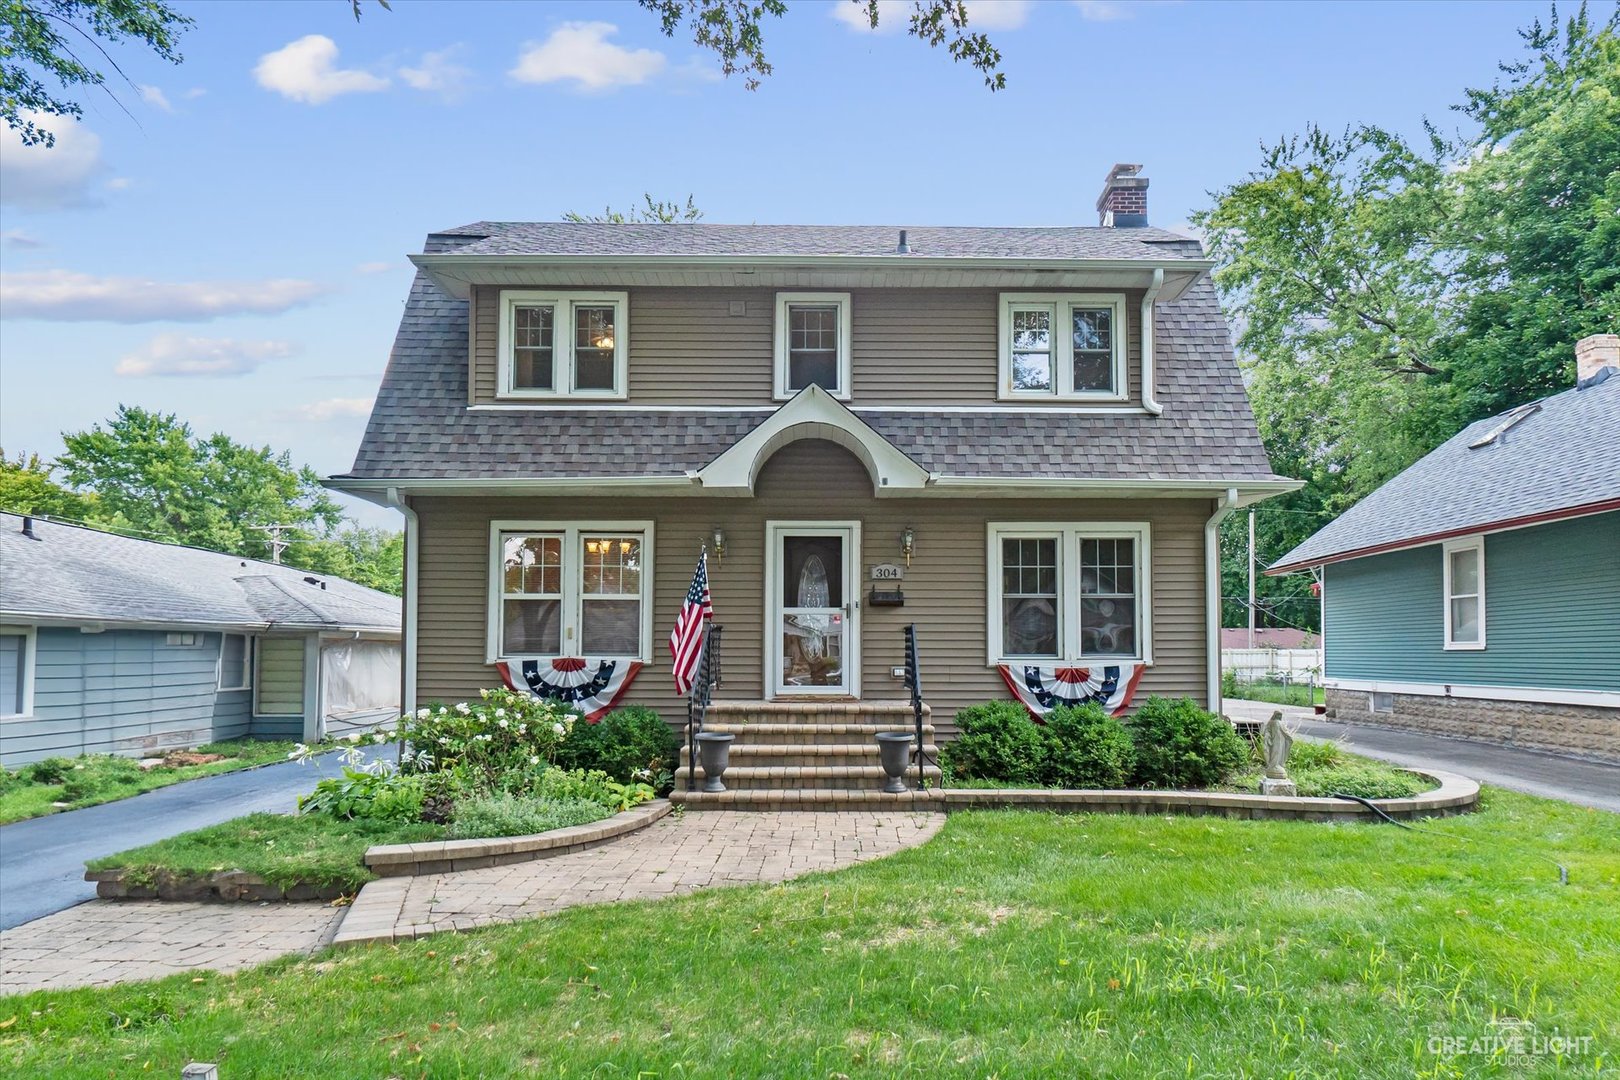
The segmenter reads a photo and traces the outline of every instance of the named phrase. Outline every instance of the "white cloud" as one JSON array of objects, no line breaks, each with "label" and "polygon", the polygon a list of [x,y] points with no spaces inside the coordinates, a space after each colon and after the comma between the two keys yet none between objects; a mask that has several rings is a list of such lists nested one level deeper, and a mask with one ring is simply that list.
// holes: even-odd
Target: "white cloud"
[{"label": "white cloud", "polygon": [[597,91],[643,83],[663,70],[667,61],[662,53],[648,49],[628,49],[605,39],[617,33],[617,26],[603,22],[566,22],[541,43],[526,45],[509,75],[520,82],[541,84],[571,80],[584,90]]},{"label": "white cloud", "polygon": [[55,146],[24,145],[19,134],[9,126],[0,131],[0,203],[30,210],[66,209],[95,205],[91,185],[107,169],[101,155],[101,142],[98,136],[72,119],[28,111],[21,114],[22,118],[43,126],[55,135]]},{"label": "white cloud", "polygon": [[1031,0],[966,0],[969,30],[1013,30],[1022,27],[1026,22],[1032,6]]},{"label": "white cloud", "polygon": [[374,397],[359,397],[357,398],[330,398],[297,406],[289,415],[293,418],[317,423],[343,419],[364,418],[370,414],[374,401]]},{"label": "white cloud", "polygon": [[355,272],[362,275],[373,275],[385,273],[398,268],[400,264],[390,261],[371,261],[360,264],[355,268]]},{"label": "white cloud", "polygon": [[120,191],[125,190],[132,186],[133,182],[129,177],[115,177],[107,180],[105,184],[106,189],[110,191]]},{"label": "white cloud", "polygon": [[0,318],[57,321],[105,321],[129,323],[156,321],[202,321],[235,314],[277,314],[312,301],[327,291],[315,282],[291,279],[233,282],[163,282],[131,277],[102,277],[60,269],[0,274]]},{"label": "white cloud", "polygon": [[[865,32],[890,33],[905,29],[909,22],[909,15],[913,5],[907,0],[878,0],[879,23],[875,28],[871,25],[866,4],[843,0],[836,0],[832,9],[832,16],[853,29]],[[970,8],[970,21],[973,14]]]},{"label": "white cloud", "polygon": [[1133,14],[1125,3],[1114,0],[1072,0],[1085,21],[1117,21],[1132,18]]},{"label": "white cloud", "polygon": [[207,89],[200,87],[194,87],[185,91],[181,96],[187,100],[194,100],[207,94]]},{"label": "white cloud", "polygon": [[389,80],[362,70],[336,68],[339,49],[333,40],[323,35],[311,34],[263,56],[254,70],[255,78],[262,87],[277,92],[290,99],[310,104],[320,104],[343,94],[381,91],[389,86]]},{"label": "white cloud", "polygon": [[139,90],[143,101],[165,112],[174,112],[173,107],[163,91],[159,87],[148,85],[140,85]]},{"label": "white cloud", "polygon": [[6,247],[22,250],[35,250],[45,246],[45,242],[27,231],[19,229],[12,229],[0,234],[0,239]]},{"label": "white cloud", "polygon": [[417,65],[400,67],[398,71],[400,78],[413,89],[436,94],[447,100],[455,100],[465,93],[472,71],[454,61],[465,52],[464,46],[456,45],[443,50],[424,53]]},{"label": "white cloud", "polygon": [[246,341],[232,339],[192,337],[174,333],[158,334],[139,349],[120,358],[114,374],[129,377],[163,376],[222,377],[245,375],[255,370],[266,361],[291,356],[296,350],[291,343],[276,340]]}]

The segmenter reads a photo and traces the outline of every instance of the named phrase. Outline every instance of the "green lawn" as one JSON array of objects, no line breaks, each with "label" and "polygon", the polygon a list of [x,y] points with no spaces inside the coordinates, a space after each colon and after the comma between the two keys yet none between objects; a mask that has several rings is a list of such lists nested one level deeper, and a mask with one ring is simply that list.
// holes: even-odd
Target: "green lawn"
[{"label": "green lawn", "polygon": [[285,760],[294,742],[242,739],[199,746],[197,752],[227,754],[225,761],[177,767],[161,766],[142,771],[133,759],[102,754],[58,760],[65,762],[64,783],[31,782],[27,777],[29,766],[7,771],[7,777],[0,777],[0,824],[113,801],[179,782]]},{"label": "green lawn", "polygon": [[1223,696],[1247,700],[1302,707],[1325,703],[1325,689],[1320,685],[1313,686],[1304,682],[1286,684],[1268,680],[1246,681],[1227,680],[1223,685]]},{"label": "green lawn", "polygon": [[352,892],[374,877],[364,866],[364,853],[372,845],[433,841],[445,837],[444,826],[421,823],[394,824],[362,820],[339,820],[319,813],[299,816],[257,813],[186,833],[145,846],[95,860],[86,865],[93,870],[124,868],[149,881],[159,869],[175,874],[203,876],[216,871],[236,869],[256,874],[281,887],[303,882],[320,886],[335,885]]},{"label": "green lawn", "polygon": [[[59,1077],[174,1076],[187,1060],[219,1061],[227,1078],[308,1076],[879,1077],[1403,1077],[1598,1075],[1620,1058],[1620,817],[1491,789],[1482,813],[1403,830],[1390,826],[998,812],[957,814],[930,844],[879,862],[776,886],[714,891],[668,901],[579,909],[530,923],[280,962],[235,976],[191,975],[115,989],[41,993],[0,1001],[0,1072]],[[1491,1037],[1495,1016],[1533,1020],[1542,1036],[1592,1037],[1583,1055],[1518,1062],[1476,1054],[1431,1052],[1431,1040]]]}]

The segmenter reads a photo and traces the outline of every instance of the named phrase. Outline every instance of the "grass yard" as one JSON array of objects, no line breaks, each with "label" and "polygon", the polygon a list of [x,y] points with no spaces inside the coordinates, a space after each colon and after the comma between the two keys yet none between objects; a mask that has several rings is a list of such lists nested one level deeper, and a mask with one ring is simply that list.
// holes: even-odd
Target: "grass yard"
[{"label": "grass yard", "polygon": [[1325,688],[1320,685],[1312,686],[1305,681],[1287,684],[1271,680],[1240,681],[1232,678],[1223,681],[1223,695],[1240,699],[1301,707],[1325,704]]},{"label": "grass yard", "polygon": [[363,855],[371,845],[422,842],[444,839],[444,826],[421,823],[392,823],[364,820],[338,820],[325,815],[282,815],[259,812],[89,862],[88,869],[130,869],[149,881],[157,869],[188,876],[237,869],[262,876],[269,883],[283,887],[301,882],[324,886],[335,885],[352,892],[375,877],[364,866]]},{"label": "grass yard", "polygon": [[[187,780],[286,760],[294,742],[242,739],[199,746],[194,753],[225,754],[225,760],[195,765],[161,765],[142,771],[134,759],[103,754],[53,759],[48,767],[40,763],[14,770],[5,770],[0,780],[0,824],[114,801]],[[37,774],[52,777],[55,782],[43,782],[31,778]]]},{"label": "grass yard", "polygon": [[[858,1077],[894,1076],[1313,1077],[1591,1076],[1614,1069],[1620,1049],[1620,817],[1491,789],[1481,813],[1404,830],[1391,826],[994,812],[956,814],[930,844],[879,862],[774,886],[714,891],[662,902],[575,909],[537,922],[285,961],[234,976],[190,975],[121,988],[40,993],[0,1001],[0,1072],[59,1077],[174,1076],[188,1059],[220,1062],[227,1077],[347,1076]],[[1519,1062],[1432,1040],[1490,1038],[1497,1016],[1532,1020],[1542,1036],[1592,1037],[1579,1055]]]}]

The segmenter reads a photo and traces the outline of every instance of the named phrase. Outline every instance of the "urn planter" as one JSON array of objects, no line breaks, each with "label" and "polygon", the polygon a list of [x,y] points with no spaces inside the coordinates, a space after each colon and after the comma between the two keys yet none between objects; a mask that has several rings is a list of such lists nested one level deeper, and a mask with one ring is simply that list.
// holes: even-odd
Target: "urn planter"
[{"label": "urn planter", "polygon": [[888,780],[883,790],[887,793],[905,793],[909,790],[905,780],[905,774],[910,764],[911,748],[914,737],[911,732],[878,732],[875,737],[879,746],[881,763]]},{"label": "urn planter", "polygon": [[711,733],[704,732],[696,735],[701,765],[705,778],[702,790],[706,792],[722,792],[726,789],[721,779],[729,764],[729,748],[735,736],[731,734]]}]

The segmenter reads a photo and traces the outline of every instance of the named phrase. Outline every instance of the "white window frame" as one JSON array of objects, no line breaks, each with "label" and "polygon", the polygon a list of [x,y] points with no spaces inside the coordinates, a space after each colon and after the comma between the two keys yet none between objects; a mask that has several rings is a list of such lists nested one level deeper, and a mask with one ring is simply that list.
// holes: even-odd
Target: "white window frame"
[{"label": "white window frame", "polygon": [[[1480,651],[1486,648],[1487,629],[1485,536],[1476,536],[1448,541],[1442,544],[1443,587],[1442,591],[1444,630],[1443,646],[1446,651]],[[1476,552],[1478,585],[1476,600],[1479,637],[1478,642],[1462,642],[1453,640],[1452,602],[1453,598],[1452,559],[1454,552],[1472,550]]]},{"label": "white window frame", "polygon": [[[991,666],[1045,664],[1074,667],[1089,664],[1153,663],[1152,605],[1152,531],[1150,522],[990,522],[987,526],[987,663]],[[1133,539],[1137,555],[1136,608],[1138,648],[1136,657],[1086,655],[1081,652],[1081,598],[1078,581],[1073,576],[1081,565],[1080,552],[1082,539]],[[1003,650],[1002,583],[1002,540],[1054,538],[1059,540],[1057,553],[1059,617],[1057,657],[1008,656]]]},{"label": "white window frame", "polygon": [[[1129,400],[1127,303],[1124,293],[1004,293],[1000,295],[998,326],[998,401],[1075,400],[1112,402]],[[1013,309],[1043,308],[1051,312],[1053,335],[1051,356],[1053,368],[1052,388],[1044,390],[1017,390],[1013,389],[1011,336]],[[1076,390],[1074,386],[1072,312],[1076,308],[1112,308],[1112,366],[1114,387],[1112,391]]]},{"label": "white window frame", "polygon": [[[245,691],[252,688],[252,674],[254,670],[254,640],[253,635],[223,632],[221,636],[219,657],[217,663],[216,690],[223,692]],[[227,673],[224,662],[225,654],[225,638],[238,637],[243,638],[244,646],[242,670],[238,673],[239,685],[227,685],[226,679]]]},{"label": "white window frame", "polygon": [[837,392],[828,391],[839,401],[850,401],[852,392],[851,316],[851,294],[846,292],[777,292],[775,300],[774,360],[774,396],[776,400],[786,400],[801,391],[789,389],[789,306],[797,305],[835,306],[838,311],[837,360],[839,387]]},{"label": "white window frame", "polygon": [[[499,375],[498,394],[499,398],[529,400],[540,399],[625,400],[628,395],[627,370],[629,326],[628,321],[628,293],[623,291],[502,290],[501,295],[498,336]],[[614,306],[614,388],[610,390],[574,390],[574,309],[579,306],[610,306]],[[515,326],[515,312],[520,307],[554,305],[554,348],[555,377],[553,390],[513,387]]]},{"label": "white window frame", "polygon": [[619,659],[652,662],[655,529],[653,521],[573,521],[499,520],[490,522],[487,609],[486,662],[492,664],[502,661],[545,660],[554,658],[535,654],[507,654],[503,652],[503,599],[504,564],[501,538],[503,533],[562,534],[563,540],[561,627],[559,641],[561,656],[584,656],[580,649],[583,609],[583,579],[580,549],[583,535],[639,534],[642,540],[641,611],[640,646],[637,656],[590,657],[594,659]]},{"label": "white window frame", "polygon": [[[21,637],[23,657],[21,680],[21,712],[0,712],[0,720],[30,719],[34,712],[34,697],[37,655],[37,636],[35,627],[22,625],[0,625],[0,635]],[[4,709],[4,703],[0,703],[0,710]]]}]

